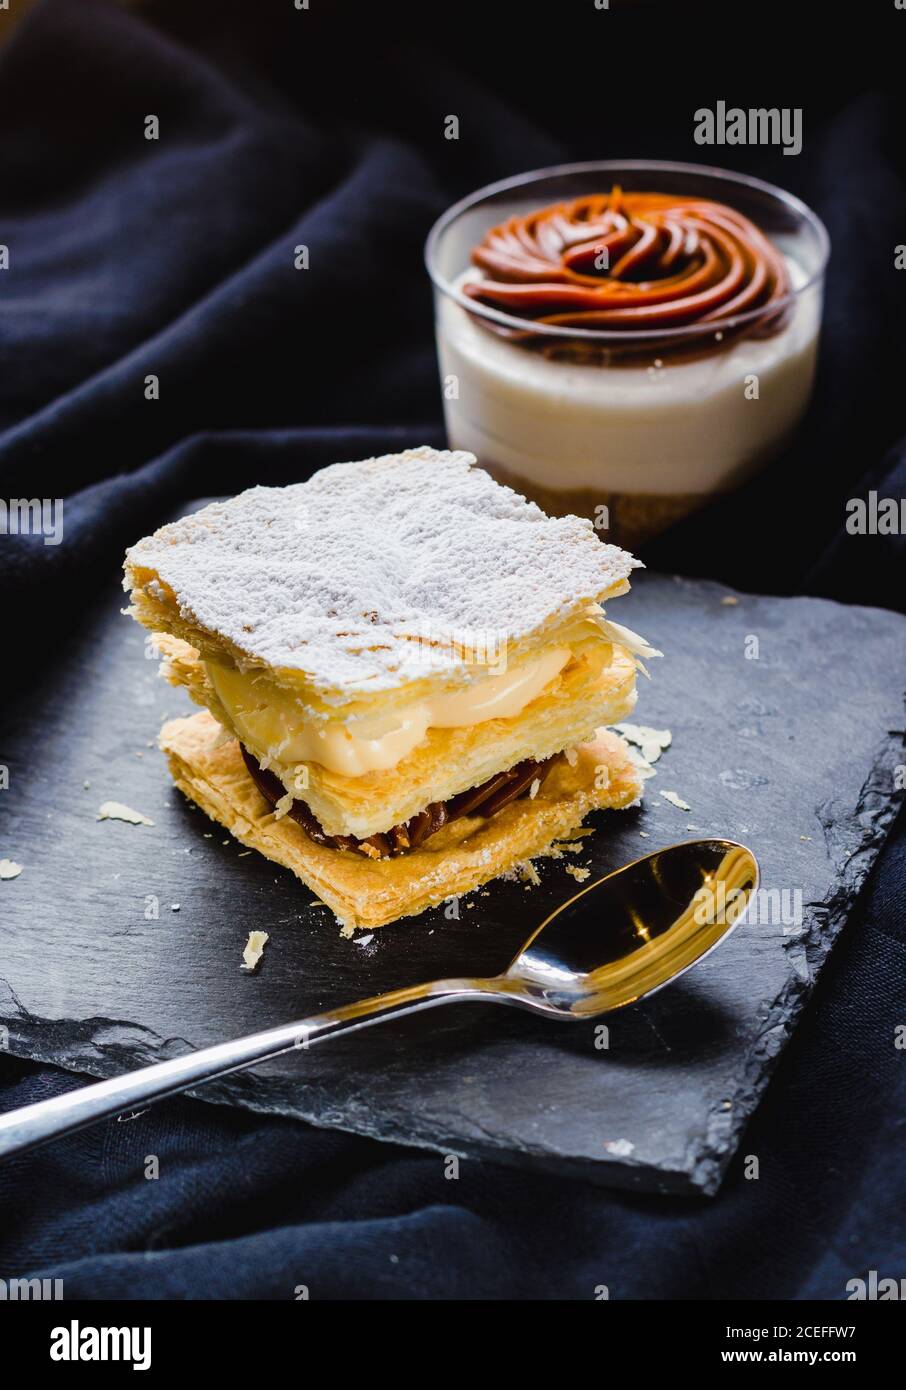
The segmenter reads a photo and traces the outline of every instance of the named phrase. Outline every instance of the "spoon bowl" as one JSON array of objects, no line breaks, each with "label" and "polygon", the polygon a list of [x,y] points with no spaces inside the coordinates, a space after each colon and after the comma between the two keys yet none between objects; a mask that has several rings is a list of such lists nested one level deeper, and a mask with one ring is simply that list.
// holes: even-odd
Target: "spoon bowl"
[{"label": "spoon bowl", "polygon": [[663,987],[702,959],[731,931],[758,885],[759,871],[755,856],[746,847],[730,840],[711,839],[681,843],[657,851],[590,883],[547,917],[513,959],[502,979],[524,990],[535,1006],[568,1019],[584,1019],[625,1006]]}]

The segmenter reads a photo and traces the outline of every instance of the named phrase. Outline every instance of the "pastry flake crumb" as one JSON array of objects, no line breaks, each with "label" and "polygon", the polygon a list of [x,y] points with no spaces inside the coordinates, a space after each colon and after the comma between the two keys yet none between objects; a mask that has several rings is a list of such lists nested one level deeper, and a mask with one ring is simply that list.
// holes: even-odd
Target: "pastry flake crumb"
[{"label": "pastry flake crumb", "polygon": [[737,606],[740,600],[736,597],[731,595],[727,595],[721,598],[721,606]]},{"label": "pastry flake crumb", "polygon": [[610,1154],[620,1157],[628,1157],[634,1150],[635,1144],[626,1139],[622,1138],[617,1140],[604,1142],[604,1147]]},{"label": "pastry flake crumb", "polygon": [[578,760],[578,751],[574,748],[569,748],[564,750],[564,755],[568,764],[572,768],[576,767]]},{"label": "pastry flake crumb", "polygon": [[529,799],[533,800],[536,798],[541,785],[541,779],[535,778],[532,782],[529,789]]},{"label": "pastry flake crumb", "polygon": [[97,821],[110,820],[117,820],[136,825],[154,826],[154,821],[126,805],[115,801],[107,801],[100,806],[96,817]]},{"label": "pastry flake crumb", "polygon": [[681,798],[676,791],[661,789],[660,795],[678,809],[689,812],[692,809],[690,805]]},{"label": "pastry flake crumb", "polygon": [[627,740],[639,748],[645,760],[651,764],[657,761],[663,751],[672,745],[672,731],[668,729],[657,729],[652,727],[623,722],[611,726]]},{"label": "pastry flake crumb", "polygon": [[274,807],[274,818],[276,822],[281,819],[289,813],[294,803],[294,797],[290,792],[286,792],[276,803]]},{"label": "pastry flake crumb", "polygon": [[572,876],[579,883],[585,882],[590,876],[590,871],[588,868],[574,865],[566,865],[566,872]]},{"label": "pastry flake crumb", "polygon": [[258,930],[254,930],[249,933],[248,939],[243,951],[243,962],[241,968],[250,973],[257,968],[261,960],[265,946],[269,939],[268,933]]},{"label": "pastry flake crumb", "polygon": [[638,771],[643,781],[658,774],[656,770],[643,754],[640,750],[630,745],[627,745],[627,752],[631,761]]},{"label": "pastry flake crumb", "polygon": [[0,860],[0,880],[12,880],[19,876],[23,870],[23,866],[7,858],[4,858]]},{"label": "pastry flake crumb", "polygon": [[541,880],[531,860],[526,860],[518,866],[519,877],[530,886],[540,886]]},{"label": "pastry flake crumb", "polygon": [[374,938],[374,933],[368,933],[361,937],[355,938],[354,942],[357,946],[364,947],[368,946]]}]

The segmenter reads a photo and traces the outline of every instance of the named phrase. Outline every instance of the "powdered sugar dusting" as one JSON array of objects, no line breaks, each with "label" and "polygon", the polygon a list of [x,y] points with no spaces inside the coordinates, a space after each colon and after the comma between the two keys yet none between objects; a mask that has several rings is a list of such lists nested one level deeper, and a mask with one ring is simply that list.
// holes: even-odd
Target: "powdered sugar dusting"
[{"label": "powdered sugar dusting", "polygon": [[[183,618],[234,644],[252,663],[304,672],[315,687],[361,694],[392,688],[413,677],[409,654],[446,633],[490,629],[513,641],[583,608],[626,577],[639,562],[618,548],[601,542],[587,518],[548,518],[537,506],[494,482],[467,453],[418,448],[401,454],[327,467],[306,482],[283,488],[258,487],[164,527],[132,548],[126,561],[154,571],[175,593]],[[442,663],[448,675],[466,663],[445,656]]]}]

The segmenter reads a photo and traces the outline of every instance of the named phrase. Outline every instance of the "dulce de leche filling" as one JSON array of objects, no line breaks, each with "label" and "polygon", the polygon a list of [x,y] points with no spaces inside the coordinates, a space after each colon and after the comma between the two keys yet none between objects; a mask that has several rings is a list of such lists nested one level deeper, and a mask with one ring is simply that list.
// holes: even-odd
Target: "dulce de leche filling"
[{"label": "dulce de leche filling", "polygon": [[462,292],[480,302],[536,323],[606,331],[658,330],[697,324],[714,324],[762,308],[768,311],[758,325],[761,332],[777,332],[782,315],[770,309],[790,291],[790,281],[783,256],[749,219],[726,205],[708,200],[651,193],[625,193],[617,186],[610,193],[591,195],[512,218],[488,231],[471,256],[485,278],[464,283]]},{"label": "dulce de leche filling", "polygon": [[[511,802],[527,793],[535,781],[541,782],[561,755],[557,754],[541,762],[528,759],[447,801],[434,801],[410,820],[393,826],[389,831],[364,838],[327,834],[304,801],[294,798],[287,812],[317,844],[336,849],[353,850],[369,858],[380,859],[395,857],[417,848],[447,823],[467,814],[488,818]],[[264,798],[276,807],[288,795],[281,782],[273,773],[263,768],[244,746],[240,745],[245,765]]]}]

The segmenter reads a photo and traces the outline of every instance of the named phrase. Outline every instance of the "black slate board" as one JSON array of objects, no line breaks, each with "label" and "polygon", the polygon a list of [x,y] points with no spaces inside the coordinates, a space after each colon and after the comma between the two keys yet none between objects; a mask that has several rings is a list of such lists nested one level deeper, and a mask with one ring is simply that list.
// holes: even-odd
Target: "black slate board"
[{"label": "black slate board", "polygon": [[[390,1140],[572,1173],[614,1185],[666,1192],[713,1192],[896,811],[894,767],[902,762],[905,620],[891,613],[806,599],[733,597],[719,586],[645,574],[611,614],[641,631],[666,654],[641,689],[637,721],[674,730],[674,742],[648,783],[645,809],[601,816],[586,851],[571,859],[599,874],[661,845],[710,833],[743,839],[760,857],[764,888],[802,894],[803,924],[746,923],[696,971],[644,1003],[609,1018],[609,1048],[598,1049],[594,1024],[561,1026],[481,1005],[447,1008],[380,1027],[209,1085],[198,1095]],[[440,910],[381,930],[365,947],[341,937],[335,920],[296,880],[230,840],[173,790],[154,742],[162,717],[187,711],[189,701],[159,680],[139,627],[119,615],[120,597],[112,581],[110,599],[0,730],[0,763],[9,767],[9,787],[0,791],[0,854],[25,866],[19,878],[0,883],[0,1036],[15,1054],[100,1076],[426,978],[497,972],[536,922],[577,889],[561,862],[539,861],[540,887],[501,881],[463,901],[458,922]],[[258,975],[243,975],[238,966],[248,930],[264,927],[272,936]],[[152,828],[94,819],[104,800],[122,801],[155,820]],[[660,797],[659,789],[675,789],[693,808],[684,813]],[[159,918],[146,919],[146,903],[159,900]]]}]

